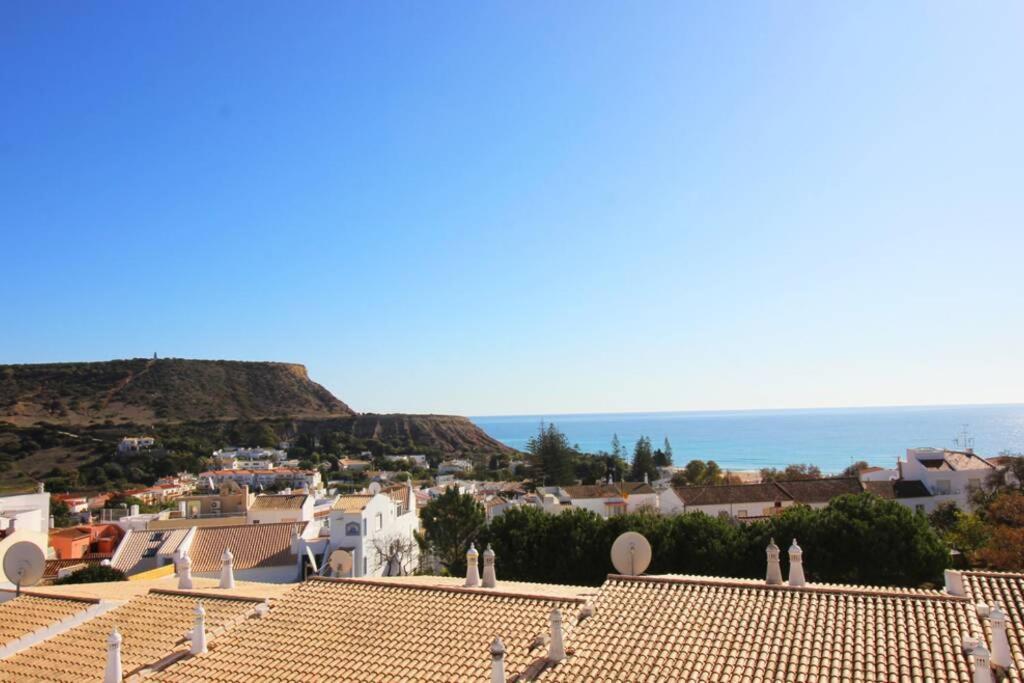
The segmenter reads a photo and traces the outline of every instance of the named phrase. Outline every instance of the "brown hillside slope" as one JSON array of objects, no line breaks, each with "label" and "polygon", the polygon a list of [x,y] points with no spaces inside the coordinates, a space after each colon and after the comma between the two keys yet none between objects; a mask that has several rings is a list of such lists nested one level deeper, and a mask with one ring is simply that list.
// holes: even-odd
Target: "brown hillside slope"
[{"label": "brown hillside slope", "polygon": [[21,365],[0,365],[0,420],[19,425],[30,425],[39,421],[74,426],[111,420],[116,422],[129,421],[137,424],[204,420],[257,419],[276,417],[313,418],[354,415],[353,411],[320,385],[310,380],[303,365],[285,363],[164,359],[131,359],[100,362]]}]

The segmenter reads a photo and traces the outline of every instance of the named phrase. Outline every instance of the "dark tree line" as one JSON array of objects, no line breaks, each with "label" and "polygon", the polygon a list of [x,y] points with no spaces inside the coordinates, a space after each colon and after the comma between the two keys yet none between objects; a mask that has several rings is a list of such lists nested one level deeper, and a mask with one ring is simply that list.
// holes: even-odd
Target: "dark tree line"
[{"label": "dark tree line", "polygon": [[[924,518],[898,503],[867,494],[841,496],[822,509],[794,506],[775,518],[744,524],[695,512],[667,517],[649,513],[636,513],[604,519],[581,508],[550,515],[535,507],[513,508],[485,525],[481,508],[474,517],[478,522],[475,529],[460,527],[457,537],[464,542],[439,549],[439,554],[452,560],[445,566],[455,575],[464,571],[464,554],[469,540],[475,540],[480,549],[491,543],[497,555],[496,563],[499,579],[557,583],[598,585],[613,571],[608,554],[615,537],[627,530],[642,532],[652,544],[653,558],[648,574],[677,573],[757,578],[765,575],[765,548],[772,537],[784,550],[795,537],[803,548],[805,572],[811,581],[877,585],[917,586],[940,581],[949,556],[948,548]],[[431,518],[445,517],[431,512],[432,506],[456,506],[455,493],[450,500],[431,502],[424,511]],[[449,537],[427,530],[424,541],[429,545]],[[461,511],[480,505],[467,496],[457,504]],[[789,558],[783,552],[783,571]]]}]

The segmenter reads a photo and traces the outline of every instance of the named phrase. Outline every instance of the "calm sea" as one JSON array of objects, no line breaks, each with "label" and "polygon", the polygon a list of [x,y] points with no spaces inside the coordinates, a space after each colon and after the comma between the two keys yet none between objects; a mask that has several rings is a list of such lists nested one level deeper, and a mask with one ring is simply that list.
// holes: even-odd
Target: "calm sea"
[{"label": "calm sea", "polygon": [[891,467],[909,446],[955,447],[954,440],[966,425],[978,454],[995,455],[1005,449],[1024,453],[1024,404],[996,405],[781,410],[634,413],[472,417],[473,421],[493,437],[517,449],[524,450],[527,440],[536,433],[541,421],[553,423],[585,452],[608,451],[614,433],[629,450],[641,434],[650,437],[657,448],[666,436],[671,442],[677,466],[695,458],[712,459],[727,469],[753,469],[797,463],[814,463],[827,472],[838,472],[856,460],[866,460],[874,465]]}]

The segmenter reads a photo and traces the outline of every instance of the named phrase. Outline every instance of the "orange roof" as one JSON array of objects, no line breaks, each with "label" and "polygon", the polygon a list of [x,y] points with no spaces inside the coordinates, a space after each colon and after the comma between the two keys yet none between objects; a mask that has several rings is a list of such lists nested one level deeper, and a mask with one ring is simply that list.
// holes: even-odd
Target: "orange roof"
[{"label": "orange roof", "polygon": [[[92,618],[73,628],[0,661],[0,681],[61,681],[70,682],[102,679],[107,653],[106,641],[115,625],[123,637],[121,654],[124,674],[126,678],[138,669],[188,647],[182,636],[194,624],[194,610],[199,598],[184,593],[152,591],[121,606]],[[249,600],[203,597],[202,602],[206,612],[207,630],[212,631],[236,623],[254,610],[254,603]]]},{"label": "orange roof", "polygon": [[234,570],[268,566],[282,566],[295,563],[296,558],[291,549],[292,532],[301,534],[307,523],[285,523],[253,524],[218,527],[198,527],[188,553],[192,561],[192,570],[197,573],[217,571],[221,568],[223,551],[229,547],[234,557]]},{"label": "orange roof", "polygon": [[579,607],[581,599],[499,593],[490,590],[412,586],[382,581],[310,579],[278,600],[265,618],[250,620],[220,637],[208,654],[181,661],[154,676],[154,680],[171,682],[272,680],[279,681],[487,681],[490,675],[489,644],[500,633],[507,649],[506,666],[509,671],[520,671],[535,660],[539,652],[531,651],[531,641],[548,629],[549,612],[556,607],[573,614]]},{"label": "orange roof", "polygon": [[11,642],[80,613],[86,610],[94,601],[49,598],[24,593],[20,596],[0,603],[0,646],[5,646]]}]

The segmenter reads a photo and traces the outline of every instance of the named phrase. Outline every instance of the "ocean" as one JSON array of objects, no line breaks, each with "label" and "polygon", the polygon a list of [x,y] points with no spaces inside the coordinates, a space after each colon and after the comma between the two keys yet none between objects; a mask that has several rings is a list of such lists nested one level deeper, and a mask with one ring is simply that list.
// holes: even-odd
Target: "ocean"
[{"label": "ocean", "polygon": [[724,469],[743,470],[785,466],[794,463],[813,463],[825,472],[836,473],[858,460],[865,460],[875,466],[892,467],[909,446],[956,447],[955,440],[966,427],[976,453],[990,457],[1004,450],[1024,453],[1024,404],[1008,405],[984,405],[778,410],[718,411],[508,416],[484,416],[471,418],[482,430],[513,448],[524,450],[528,439],[536,433],[541,422],[553,423],[585,452],[609,451],[613,434],[617,434],[629,453],[639,436],[648,436],[658,448],[666,437],[671,441],[676,466],[694,459],[714,460]]}]

